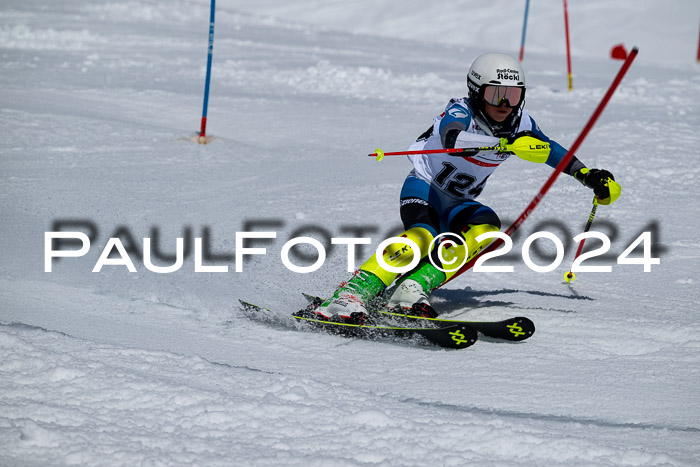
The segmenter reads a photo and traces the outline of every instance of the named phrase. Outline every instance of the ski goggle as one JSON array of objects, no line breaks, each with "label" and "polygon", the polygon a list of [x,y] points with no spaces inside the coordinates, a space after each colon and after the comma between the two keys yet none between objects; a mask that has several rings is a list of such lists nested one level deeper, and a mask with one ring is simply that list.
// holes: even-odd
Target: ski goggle
[{"label": "ski goggle", "polygon": [[485,85],[483,92],[483,98],[486,103],[495,106],[499,106],[506,101],[508,107],[517,107],[520,103],[523,96],[523,87]]}]

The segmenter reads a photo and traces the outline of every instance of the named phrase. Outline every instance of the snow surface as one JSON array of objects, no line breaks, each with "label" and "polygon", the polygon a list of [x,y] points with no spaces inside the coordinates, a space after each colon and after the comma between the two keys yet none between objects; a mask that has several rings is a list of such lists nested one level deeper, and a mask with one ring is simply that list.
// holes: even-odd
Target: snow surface
[{"label": "snow surface", "polygon": [[[465,73],[474,56],[487,51],[518,52],[523,1],[398,2],[256,0],[218,3],[207,145],[194,144],[201,108],[209,11],[206,0],[143,1],[5,0],[0,7],[1,101],[0,346],[0,465],[700,465],[700,327],[697,321],[700,171],[698,165],[700,78],[695,60],[700,4],[694,1],[569,1],[575,90],[567,92],[561,1],[532,2],[524,65],[528,81],[528,107],[545,132],[566,146],[572,144],[621,65],[607,56],[614,44],[640,45],[640,55],[578,154],[587,165],[610,169],[624,188],[621,200],[599,210],[593,226],[614,240],[605,261],[613,273],[581,273],[573,286],[561,281],[576,250],[571,238],[582,230],[590,209],[591,192],[563,176],[524,225],[508,260],[515,274],[468,273],[433,294],[434,305],[452,319],[490,319],[525,314],[538,325],[534,338],[516,345],[482,339],[468,350],[452,351],[406,342],[372,342],[266,325],[246,318],[237,307],[239,297],[285,313],[304,306],[300,290],[324,296],[346,277],[346,251],[337,246],[317,273],[296,274],[284,267],[279,256],[285,240],[323,228],[329,236],[357,236],[352,229],[363,228],[375,245],[400,227],[397,196],[410,164],[401,157],[377,163],[365,156],[376,148],[402,150],[427,127],[450,97],[465,95]],[[176,237],[208,237],[210,253],[229,257],[204,264],[230,267],[228,273],[195,273],[191,253],[177,273],[150,272],[134,254],[135,274],[118,265],[91,272],[110,236],[121,235],[125,245],[142,249],[142,238],[151,236],[161,251],[172,255]],[[493,175],[480,200],[497,210],[506,225],[517,217],[550,173],[550,168],[513,159]],[[44,273],[44,233],[71,219],[97,234],[86,257],[54,260],[52,273]],[[530,271],[518,256],[526,235],[549,229],[567,244],[566,260],[550,274]],[[641,265],[615,265],[615,258],[643,231],[651,231],[660,263],[645,274]],[[264,256],[254,256],[235,273],[236,231],[277,231]]]}]

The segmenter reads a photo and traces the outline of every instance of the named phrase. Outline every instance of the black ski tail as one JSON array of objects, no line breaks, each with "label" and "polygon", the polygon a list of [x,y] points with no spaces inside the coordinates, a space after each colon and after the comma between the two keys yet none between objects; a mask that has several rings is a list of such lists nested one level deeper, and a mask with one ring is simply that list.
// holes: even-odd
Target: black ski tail
[{"label": "black ski tail", "polygon": [[432,343],[441,347],[453,349],[461,349],[466,348],[476,343],[478,336],[477,330],[466,324],[457,324],[443,327],[403,326],[372,325],[356,324],[321,320],[308,317],[304,312],[292,315],[297,319],[324,331],[349,337],[355,337],[374,340],[382,338],[410,338],[416,335],[420,335]]}]

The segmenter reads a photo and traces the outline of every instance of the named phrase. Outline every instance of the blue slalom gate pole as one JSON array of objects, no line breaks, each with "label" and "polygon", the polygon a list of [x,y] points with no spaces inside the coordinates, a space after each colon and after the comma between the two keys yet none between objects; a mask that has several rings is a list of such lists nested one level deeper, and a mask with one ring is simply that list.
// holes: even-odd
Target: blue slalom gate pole
[{"label": "blue slalom gate pole", "polygon": [[206,127],[208,103],[210,83],[213,49],[215,17],[215,0],[211,0],[210,24],[209,29],[208,54],[205,86],[203,108],[199,139],[200,144],[206,144]]},{"label": "blue slalom gate pole", "polygon": [[526,0],[523,25],[522,32],[521,43],[519,55],[519,61],[523,61],[526,32],[530,0]]}]

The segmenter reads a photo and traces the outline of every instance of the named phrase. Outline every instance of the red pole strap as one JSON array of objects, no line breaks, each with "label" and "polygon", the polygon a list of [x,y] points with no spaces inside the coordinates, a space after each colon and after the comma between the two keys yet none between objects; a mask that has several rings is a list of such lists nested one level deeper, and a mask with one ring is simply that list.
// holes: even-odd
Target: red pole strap
[{"label": "red pole strap", "polygon": [[[548,179],[526,208],[512,225],[505,232],[509,237],[516,231],[533,211],[551,187],[558,176],[569,163],[587,135],[601,114],[638,53],[638,48],[634,46],[632,50],[619,71],[608,90],[582,131],[564,157],[558,164]],[[496,249],[503,243],[501,239],[497,239],[480,253],[462,267],[448,282],[454,279],[466,271],[472,268],[475,263],[480,256]]]}]

